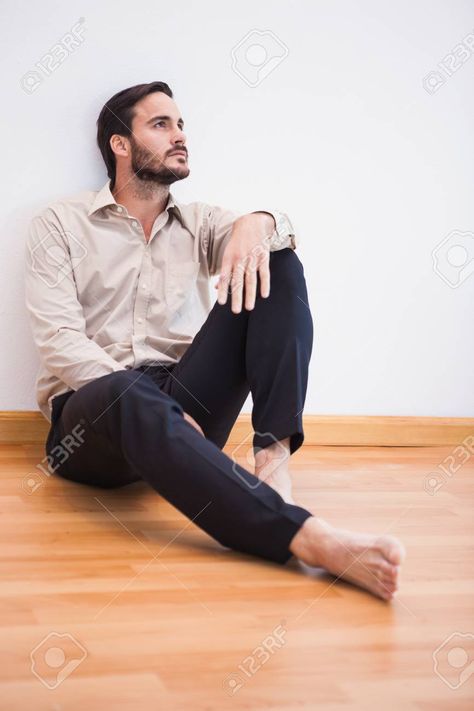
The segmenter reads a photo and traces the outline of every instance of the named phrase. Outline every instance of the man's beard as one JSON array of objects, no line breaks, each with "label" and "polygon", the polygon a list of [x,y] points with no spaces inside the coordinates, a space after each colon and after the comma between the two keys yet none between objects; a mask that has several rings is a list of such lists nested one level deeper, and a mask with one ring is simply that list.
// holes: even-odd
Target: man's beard
[{"label": "man's beard", "polygon": [[[131,167],[133,172],[138,179],[150,183],[155,183],[161,185],[170,185],[177,181],[188,177],[190,170],[187,164],[179,165],[172,170],[169,168],[148,150],[138,145],[131,136],[132,158]],[[153,167],[155,163],[159,167]]]}]

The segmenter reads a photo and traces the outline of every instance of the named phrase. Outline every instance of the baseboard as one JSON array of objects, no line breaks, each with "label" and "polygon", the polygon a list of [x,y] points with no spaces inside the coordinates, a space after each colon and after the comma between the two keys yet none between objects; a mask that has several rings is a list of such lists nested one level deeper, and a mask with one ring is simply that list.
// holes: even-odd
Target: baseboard
[{"label": "baseboard", "polygon": [[[336,416],[304,415],[305,445],[378,446],[434,446],[459,445],[467,436],[474,436],[474,418],[403,417],[391,416]],[[39,411],[2,411],[0,415],[0,444],[44,444],[49,428],[49,424]],[[253,433],[250,414],[242,414],[238,418],[230,435],[227,445],[237,445],[247,440]]]},{"label": "baseboard", "polygon": [[[403,417],[391,416],[339,416],[305,415],[304,420],[305,445],[364,446],[440,446],[460,444],[468,435],[474,436],[474,418]],[[250,415],[240,415],[230,435],[229,443],[239,443],[252,430]]]}]

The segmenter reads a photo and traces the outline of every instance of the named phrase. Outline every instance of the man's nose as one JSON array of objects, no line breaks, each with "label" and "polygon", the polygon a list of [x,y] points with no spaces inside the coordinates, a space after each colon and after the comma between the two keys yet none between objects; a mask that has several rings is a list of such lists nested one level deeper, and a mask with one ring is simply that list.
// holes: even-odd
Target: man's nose
[{"label": "man's nose", "polygon": [[186,136],[183,130],[178,128],[174,136],[173,137],[173,142],[176,143],[181,143],[184,145],[186,141]]}]

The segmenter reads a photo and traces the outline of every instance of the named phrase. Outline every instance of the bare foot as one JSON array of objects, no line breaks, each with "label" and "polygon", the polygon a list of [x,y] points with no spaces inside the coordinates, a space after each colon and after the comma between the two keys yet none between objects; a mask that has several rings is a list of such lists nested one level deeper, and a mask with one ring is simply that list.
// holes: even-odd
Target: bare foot
[{"label": "bare foot", "polygon": [[348,530],[334,528],[322,519],[309,517],[291,542],[290,549],[294,555],[308,565],[322,567],[334,575],[365,589],[384,600],[391,600],[398,588],[399,567],[405,556],[405,549],[399,540],[389,535],[376,535],[356,533]]},{"label": "bare foot", "polygon": [[288,438],[260,450],[255,454],[255,475],[280,494],[286,503],[294,504],[292,493],[292,487],[291,478],[288,468],[288,461],[290,456],[289,447],[289,438]]},{"label": "bare foot", "polygon": [[277,491],[286,503],[295,504],[292,494],[291,478],[288,472],[276,472],[267,476],[263,475],[257,475],[260,480],[263,481]]}]

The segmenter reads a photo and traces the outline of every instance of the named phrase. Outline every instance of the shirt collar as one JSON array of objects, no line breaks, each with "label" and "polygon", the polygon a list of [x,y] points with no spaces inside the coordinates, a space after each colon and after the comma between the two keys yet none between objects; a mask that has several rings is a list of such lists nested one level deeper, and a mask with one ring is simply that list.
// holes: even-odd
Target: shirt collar
[{"label": "shirt collar", "polygon": [[[110,188],[111,180],[109,180],[97,193],[88,212],[89,217],[99,210],[105,207],[118,204],[113,195]],[[179,205],[174,198],[170,191],[165,210],[170,210],[175,213],[183,224],[183,217]]]}]

